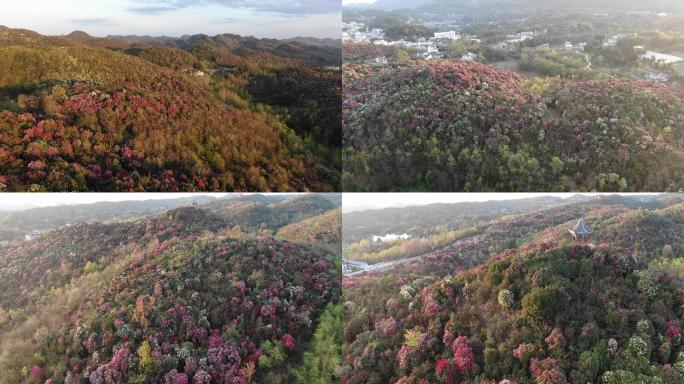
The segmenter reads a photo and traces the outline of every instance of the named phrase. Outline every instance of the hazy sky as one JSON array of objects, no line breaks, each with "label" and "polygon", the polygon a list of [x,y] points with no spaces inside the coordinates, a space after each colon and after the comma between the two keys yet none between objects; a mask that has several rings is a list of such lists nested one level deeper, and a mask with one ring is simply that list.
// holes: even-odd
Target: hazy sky
[{"label": "hazy sky", "polygon": [[374,3],[377,1],[375,0],[342,0],[342,4],[346,5],[347,4],[367,4]]},{"label": "hazy sky", "polygon": [[[509,200],[543,196],[553,196],[567,198],[576,195],[582,195],[597,196],[597,193],[345,193],[343,196],[343,212],[349,212],[358,210],[420,205],[439,203],[478,202],[497,200]],[[626,192],[621,195],[629,195]]]},{"label": "hazy sky", "polygon": [[341,10],[340,0],[70,0],[66,1],[44,0],[5,1],[0,16],[0,24],[13,28],[24,28],[51,35],[67,34],[75,30],[83,30],[94,36],[119,35],[158,35],[179,36],[185,34],[210,34],[231,33],[261,37],[284,38],[299,36],[327,37],[340,38]]},{"label": "hazy sky", "polygon": [[207,193],[203,194],[183,193],[5,193],[0,196],[0,210],[40,207],[63,205],[88,204],[105,201],[149,200],[156,199],[166,199],[206,195],[221,197],[229,195],[225,193]]}]

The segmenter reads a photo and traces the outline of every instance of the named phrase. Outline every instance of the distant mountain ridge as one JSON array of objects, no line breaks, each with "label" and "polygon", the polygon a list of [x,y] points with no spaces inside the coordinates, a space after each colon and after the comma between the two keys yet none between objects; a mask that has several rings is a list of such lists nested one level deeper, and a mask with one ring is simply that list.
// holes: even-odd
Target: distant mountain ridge
[{"label": "distant mountain ridge", "polygon": [[211,46],[234,50],[239,54],[241,50],[259,50],[271,52],[294,58],[302,58],[301,54],[294,53],[300,50],[295,48],[307,49],[322,61],[318,65],[331,64],[336,64],[335,59],[330,59],[341,52],[341,39],[325,39],[310,37],[297,37],[286,39],[258,38],[251,36],[242,36],[234,34],[226,33],[212,36],[203,34],[189,35],[184,35],[180,37],[161,36],[113,35],[108,36],[105,40],[121,41],[131,45],[141,44],[167,46],[189,51],[201,44],[206,44]]},{"label": "distant mountain ridge", "polygon": [[100,202],[89,204],[66,205],[6,211],[0,210],[0,247],[5,242],[9,243],[23,240],[24,236],[34,231],[45,232],[66,225],[82,222],[105,221],[135,217],[140,215],[149,214],[196,203],[204,204],[217,200],[211,196],[202,195],[202,196],[171,199],[155,199],[139,201],[107,202]]},{"label": "distant mountain ridge", "polygon": [[[166,44],[170,41],[175,41],[179,40],[188,41],[199,38],[208,37],[211,35],[201,34],[193,34],[195,35],[170,36],[160,35],[162,36],[140,35],[107,35],[106,38],[124,41],[132,44],[136,43],[159,44]],[[296,42],[308,45],[329,46],[337,46],[341,41],[341,39],[327,38],[321,38],[310,36],[298,36],[290,38],[281,39],[267,38],[258,38],[251,36],[245,36],[242,38],[247,38],[259,40],[287,42]],[[234,34],[227,33],[225,34],[214,35],[216,36],[241,36]],[[75,31],[66,36],[85,33],[80,31]]]}]

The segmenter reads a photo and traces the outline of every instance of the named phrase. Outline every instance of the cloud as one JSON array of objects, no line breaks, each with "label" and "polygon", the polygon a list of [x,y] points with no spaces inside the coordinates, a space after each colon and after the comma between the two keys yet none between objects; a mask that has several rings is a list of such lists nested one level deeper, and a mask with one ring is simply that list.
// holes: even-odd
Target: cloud
[{"label": "cloud", "polygon": [[212,21],[212,23],[223,24],[238,23],[246,21],[242,18],[234,17],[224,17],[226,18],[217,19]]},{"label": "cloud", "polygon": [[147,15],[155,15],[177,10],[179,7],[169,6],[142,6],[138,7],[128,8],[127,11],[140,14]]},{"label": "cloud", "polygon": [[89,26],[103,26],[112,25],[114,24],[112,20],[105,18],[82,18],[80,19],[73,19],[69,21],[70,23],[78,25]]},{"label": "cloud", "polygon": [[[200,5],[216,4],[234,8],[244,8],[262,12],[268,12],[289,15],[299,15],[326,14],[337,13],[341,11],[341,4],[340,0],[143,0],[145,3],[154,5],[135,9],[159,9],[163,11]],[[148,12],[152,14],[155,12]]]}]

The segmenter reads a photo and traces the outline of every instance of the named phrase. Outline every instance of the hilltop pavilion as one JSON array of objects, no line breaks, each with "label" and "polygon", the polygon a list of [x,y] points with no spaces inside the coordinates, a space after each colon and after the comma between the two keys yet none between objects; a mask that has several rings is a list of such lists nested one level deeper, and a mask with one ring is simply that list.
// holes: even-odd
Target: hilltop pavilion
[{"label": "hilltop pavilion", "polygon": [[584,219],[585,218],[580,218],[573,228],[568,230],[572,236],[573,242],[584,243],[589,243],[591,235],[594,231],[589,227],[588,227]]}]

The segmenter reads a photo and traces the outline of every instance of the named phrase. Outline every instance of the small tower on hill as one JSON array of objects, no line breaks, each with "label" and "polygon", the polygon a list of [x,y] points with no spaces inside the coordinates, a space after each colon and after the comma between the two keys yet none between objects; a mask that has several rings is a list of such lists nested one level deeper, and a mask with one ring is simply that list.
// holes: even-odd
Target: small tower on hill
[{"label": "small tower on hill", "polygon": [[586,225],[584,218],[580,218],[573,228],[568,230],[571,233],[573,242],[582,243],[587,243],[590,241],[593,230]]}]

